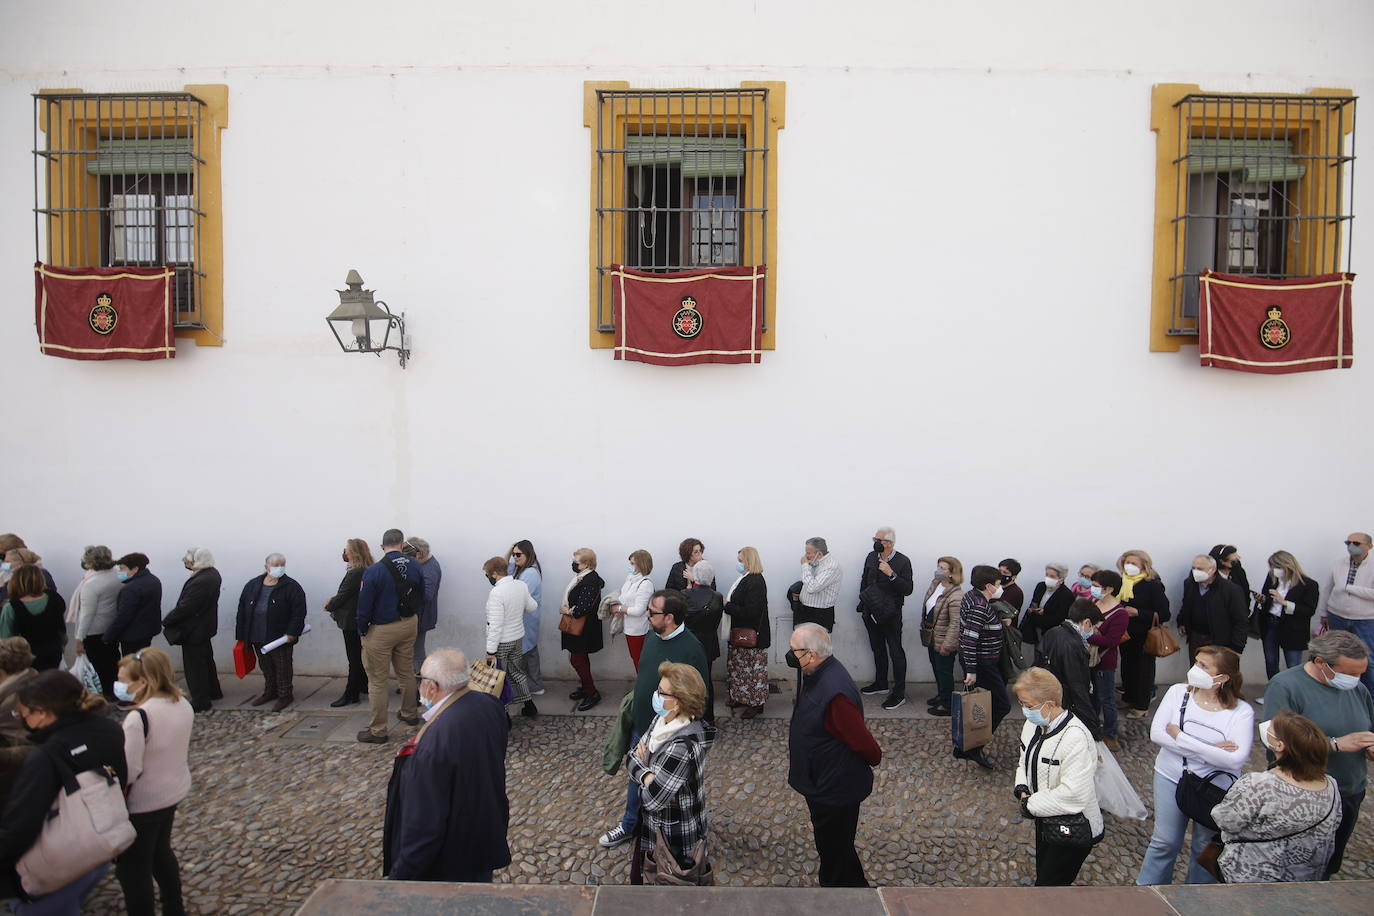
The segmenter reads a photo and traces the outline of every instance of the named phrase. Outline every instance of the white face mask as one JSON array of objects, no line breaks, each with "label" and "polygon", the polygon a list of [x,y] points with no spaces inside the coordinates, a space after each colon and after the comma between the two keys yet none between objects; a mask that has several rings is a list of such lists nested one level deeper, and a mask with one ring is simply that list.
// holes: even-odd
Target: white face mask
[{"label": "white face mask", "polygon": [[272,578],[279,579],[285,575],[285,566],[274,566],[269,568],[268,573]]},{"label": "white face mask", "polygon": [[1192,577],[1195,582],[1201,583],[1206,581],[1212,574],[1210,570],[1201,570],[1194,568],[1191,572]]},{"label": "white face mask", "polygon": [[1198,665],[1194,665],[1187,673],[1187,682],[1190,686],[1201,689],[1210,689],[1216,686],[1216,677],[1210,674]]},{"label": "white face mask", "polygon": [[1004,594],[1004,590],[1002,586],[998,585],[995,591],[991,596],[991,600],[997,600],[1001,598]]},{"label": "white face mask", "polygon": [[1061,583],[1060,579],[1050,576],[1045,576],[1044,582],[1048,590],[1052,590],[1058,587]]},{"label": "white face mask", "polygon": [[1261,742],[1268,749],[1273,750],[1271,743],[1271,722],[1267,721],[1263,721],[1258,724],[1258,731]]},{"label": "white face mask", "polygon": [[1133,563],[1125,563],[1123,566],[1124,573],[1128,576],[1135,576],[1141,574],[1141,568],[1137,565]]},{"label": "white face mask", "polygon": [[1282,580],[1284,577],[1284,573],[1282,569],[1278,568],[1272,568],[1271,572],[1275,580]]}]

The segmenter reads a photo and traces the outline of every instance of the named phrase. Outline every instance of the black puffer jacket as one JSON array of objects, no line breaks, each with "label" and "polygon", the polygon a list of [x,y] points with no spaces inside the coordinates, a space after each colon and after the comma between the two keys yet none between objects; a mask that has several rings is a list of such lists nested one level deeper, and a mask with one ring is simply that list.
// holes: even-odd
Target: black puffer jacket
[{"label": "black puffer jacket", "polygon": [[118,594],[116,616],[103,635],[104,642],[110,644],[150,640],[161,632],[162,623],[161,606],[162,588],[160,580],[147,569],[143,568],[125,582]]},{"label": "black puffer jacket", "polygon": [[222,578],[217,569],[211,567],[194,572],[185,583],[176,605],[163,620],[164,635],[170,645],[192,645],[208,643],[218,633],[218,603],[222,588]]}]

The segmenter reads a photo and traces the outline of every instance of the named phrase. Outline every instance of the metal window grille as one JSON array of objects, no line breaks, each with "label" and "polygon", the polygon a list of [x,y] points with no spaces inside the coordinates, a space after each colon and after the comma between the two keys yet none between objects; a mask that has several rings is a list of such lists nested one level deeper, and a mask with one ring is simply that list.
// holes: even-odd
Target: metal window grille
[{"label": "metal window grille", "polygon": [[207,104],[188,92],[149,92],[112,94],[46,93],[34,94],[34,202],[36,259],[59,267],[130,266],[173,266],[176,327],[202,329],[202,226],[205,214],[201,204],[202,120]]},{"label": "metal window grille", "polygon": [[1204,269],[1269,278],[1299,277],[1350,270],[1356,98],[1350,97],[1190,94],[1176,102],[1179,141],[1175,159],[1176,183],[1170,334],[1194,334],[1199,304],[1199,276]]},{"label": "metal window grille", "polygon": [[600,331],[614,330],[611,295],[605,274],[615,264],[659,272],[768,263],[767,211],[769,156],[767,133],[769,97],[767,88],[699,90],[598,90],[596,169],[596,252],[598,276],[597,324]]}]

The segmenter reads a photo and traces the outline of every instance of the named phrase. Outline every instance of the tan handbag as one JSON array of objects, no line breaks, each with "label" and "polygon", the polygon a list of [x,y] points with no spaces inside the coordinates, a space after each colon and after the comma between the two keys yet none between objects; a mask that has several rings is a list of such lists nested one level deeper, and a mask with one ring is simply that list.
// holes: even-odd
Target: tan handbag
[{"label": "tan handbag", "polygon": [[561,614],[559,619],[558,630],[570,636],[577,637],[582,635],[586,624],[586,617],[575,617],[569,614]]},{"label": "tan handbag", "polygon": [[40,896],[61,889],[91,870],[114,859],[134,843],[136,832],[129,819],[123,793],[116,774],[110,767],[75,773],[50,745],[42,745],[35,753],[47,753],[56,765],[62,784],[37,840],[17,861],[15,868],[24,891],[31,896]]},{"label": "tan handbag", "polygon": [[1171,632],[1160,624],[1157,613],[1153,619],[1152,625],[1145,638],[1143,652],[1157,658],[1164,658],[1176,653],[1180,650],[1180,645]]},{"label": "tan handbag", "polygon": [[469,671],[469,689],[489,694],[500,699],[506,678],[506,672],[495,664],[484,659],[480,659],[472,664]]},{"label": "tan handbag", "polygon": [[692,866],[686,870],[680,866],[660,830],[655,829],[654,849],[645,850],[642,869],[644,885],[677,886],[714,886],[714,874],[707,853],[706,841],[704,837],[691,849]]}]

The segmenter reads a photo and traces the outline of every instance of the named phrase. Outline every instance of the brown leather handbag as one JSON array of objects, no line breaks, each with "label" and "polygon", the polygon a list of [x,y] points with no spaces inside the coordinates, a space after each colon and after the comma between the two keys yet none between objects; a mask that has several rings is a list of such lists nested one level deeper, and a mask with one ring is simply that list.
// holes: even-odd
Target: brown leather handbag
[{"label": "brown leather handbag", "polygon": [[586,617],[575,617],[569,614],[561,614],[558,626],[559,631],[570,636],[578,637],[582,635],[586,624]]},{"label": "brown leather handbag", "polygon": [[729,632],[727,640],[727,646],[741,648],[757,648],[758,632],[755,628],[741,627],[732,627]]},{"label": "brown leather handbag", "polygon": [[1142,652],[1157,658],[1164,658],[1176,653],[1180,650],[1180,645],[1169,630],[1161,625],[1158,618],[1158,614],[1154,614],[1152,625],[1145,638]]}]

